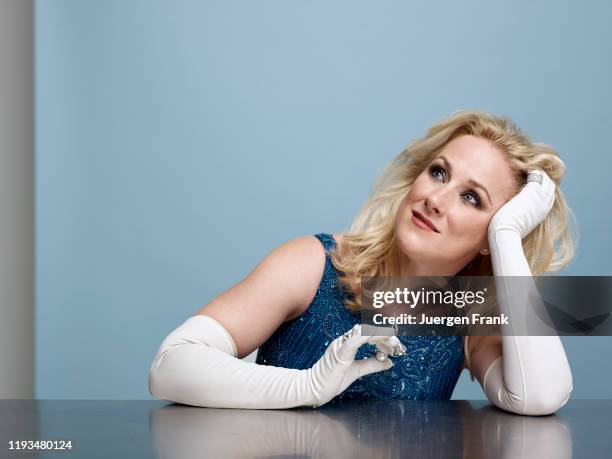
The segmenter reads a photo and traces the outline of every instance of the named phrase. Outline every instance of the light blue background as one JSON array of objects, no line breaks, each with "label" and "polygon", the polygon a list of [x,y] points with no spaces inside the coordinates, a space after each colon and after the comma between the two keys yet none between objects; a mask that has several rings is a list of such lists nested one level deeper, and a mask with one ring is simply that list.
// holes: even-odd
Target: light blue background
[{"label": "light blue background", "polygon": [[[36,184],[37,328],[36,398],[147,399],[147,368],[164,336],[220,292],[242,279],[273,247],[300,235],[345,231],[368,194],[377,174],[413,138],[424,134],[427,126],[459,108],[479,108],[510,116],[536,139],[557,147],[568,168],[563,189],[582,229],[579,253],[567,274],[610,275],[612,217],[609,211],[611,158],[608,132],[612,131],[611,2],[515,2],[229,1],[38,1],[36,5]],[[563,338],[574,373],[575,398],[610,398],[612,338]],[[482,390],[463,374],[453,398],[483,398]]]}]

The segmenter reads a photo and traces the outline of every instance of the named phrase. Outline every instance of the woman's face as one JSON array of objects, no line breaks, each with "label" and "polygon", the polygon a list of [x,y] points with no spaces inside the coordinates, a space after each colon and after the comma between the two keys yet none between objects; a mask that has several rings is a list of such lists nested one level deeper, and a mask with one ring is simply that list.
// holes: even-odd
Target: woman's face
[{"label": "woman's face", "polygon": [[[517,192],[511,169],[500,150],[487,140],[470,135],[462,135],[450,141],[419,176],[400,205],[395,224],[399,247],[402,254],[402,275],[455,275],[483,249],[487,247],[487,231],[489,222],[498,209]],[[424,223],[421,218],[427,218],[435,229]]]}]

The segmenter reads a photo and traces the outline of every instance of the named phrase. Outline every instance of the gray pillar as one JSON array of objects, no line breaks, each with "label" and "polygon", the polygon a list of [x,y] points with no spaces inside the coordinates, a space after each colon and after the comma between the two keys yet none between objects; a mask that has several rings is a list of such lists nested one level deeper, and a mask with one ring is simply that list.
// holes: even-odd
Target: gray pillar
[{"label": "gray pillar", "polygon": [[34,43],[33,26],[33,2],[29,0],[0,0],[0,398],[34,398],[34,184],[34,180],[33,47]]}]

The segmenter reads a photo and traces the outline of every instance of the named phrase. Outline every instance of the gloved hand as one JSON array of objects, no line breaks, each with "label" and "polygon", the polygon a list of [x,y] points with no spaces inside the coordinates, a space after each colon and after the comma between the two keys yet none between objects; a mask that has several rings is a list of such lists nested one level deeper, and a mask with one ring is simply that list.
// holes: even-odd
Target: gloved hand
[{"label": "gloved hand", "polygon": [[517,232],[523,238],[529,234],[536,226],[544,220],[552,208],[554,203],[556,186],[550,177],[542,170],[537,170],[528,174],[528,180],[524,187],[511,199],[499,209],[493,217],[489,225],[489,233],[501,230],[512,230]]},{"label": "gloved hand", "polygon": [[367,342],[377,345],[382,352],[392,353],[395,346],[402,346],[396,336],[360,336],[360,325],[332,341],[320,359],[311,368],[302,370],[261,365],[236,358],[236,347],[230,334],[218,321],[207,315],[195,315],[187,320],[164,339],[152,364],[149,373],[149,387],[151,394],[158,398],[183,404],[215,408],[278,409],[302,406],[320,406],[342,392],[359,377],[391,368],[394,364],[388,359],[381,362],[375,358],[354,360],[359,347]]},{"label": "gloved hand", "polygon": [[375,344],[380,351],[385,354],[393,354],[395,349],[399,346],[405,351],[404,347],[396,336],[361,336],[361,325],[357,324],[348,332],[332,341],[321,358],[312,368],[308,370],[311,383],[311,388],[314,395],[314,406],[319,406],[329,401],[344,391],[359,377],[372,373],[389,369],[393,366],[392,360],[387,359],[380,361],[375,358],[370,358],[359,360],[355,360],[356,353],[361,346],[366,343]]}]

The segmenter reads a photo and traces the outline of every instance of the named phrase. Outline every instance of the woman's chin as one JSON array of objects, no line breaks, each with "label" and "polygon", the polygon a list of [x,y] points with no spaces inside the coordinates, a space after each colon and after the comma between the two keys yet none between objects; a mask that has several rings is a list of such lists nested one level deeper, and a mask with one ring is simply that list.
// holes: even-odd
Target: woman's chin
[{"label": "woman's chin", "polygon": [[429,244],[421,238],[419,236],[413,229],[406,229],[399,235],[398,242],[398,246],[401,253],[407,257],[416,258],[420,258],[427,251]]}]

